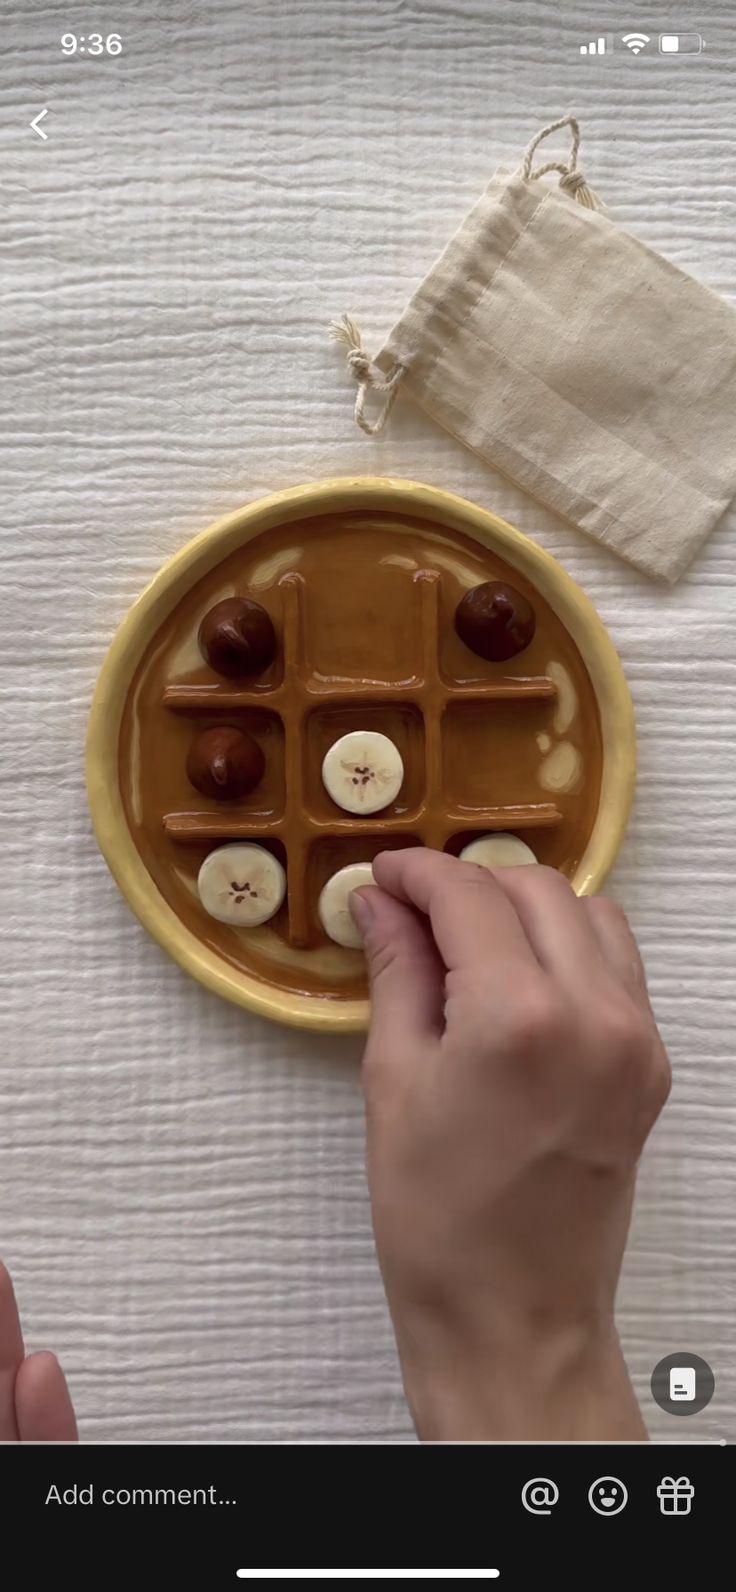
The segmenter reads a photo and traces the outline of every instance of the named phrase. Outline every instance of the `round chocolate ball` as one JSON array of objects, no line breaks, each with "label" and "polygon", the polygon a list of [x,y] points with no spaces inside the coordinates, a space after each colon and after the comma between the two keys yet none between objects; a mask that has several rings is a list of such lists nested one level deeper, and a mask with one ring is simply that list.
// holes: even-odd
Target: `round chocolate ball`
[{"label": "round chocolate ball", "polygon": [[477,655],[489,661],[499,662],[507,660],[526,648],[534,636],[536,624],[534,611],[527,599],[511,586],[498,582],[486,582],[468,591],[458,605],[455,618],[455,628],[462,641]]},{"label": "round chocolate ball", "polygon": [[271,618],[263,607],[250,599],[233,597],[224,599],[213,606],[204,617],[199,630],[199,646],[208,664],[219,674],[232,678],[244,677],[261,672],[274,658],[276,651],[276,637]]},{"label": "round chocolate ball", "polygon": [[247,733],[233,727],[217,727],[202,732],[193,743],[188,754],[186,766],[187,775],[193,786],[205,796],[219,800],[231,800],[245,795],[258,784],[264,774],[265,760],[261,746]]}]

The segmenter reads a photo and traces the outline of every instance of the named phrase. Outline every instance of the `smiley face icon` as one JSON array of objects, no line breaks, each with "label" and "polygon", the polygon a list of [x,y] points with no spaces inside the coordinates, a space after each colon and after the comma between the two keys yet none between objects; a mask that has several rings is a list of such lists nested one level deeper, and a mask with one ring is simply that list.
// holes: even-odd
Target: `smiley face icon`
[{"label": "smiley face icon", "polygon": [[625,1507],[628,1501],[628,1492],[626,1487],[619,1479],[608,1476],[599,1478],[591,1484],[588,1494],[588,1500],[592,1509],[600,1515],[615,1515],[620,1513]]}]

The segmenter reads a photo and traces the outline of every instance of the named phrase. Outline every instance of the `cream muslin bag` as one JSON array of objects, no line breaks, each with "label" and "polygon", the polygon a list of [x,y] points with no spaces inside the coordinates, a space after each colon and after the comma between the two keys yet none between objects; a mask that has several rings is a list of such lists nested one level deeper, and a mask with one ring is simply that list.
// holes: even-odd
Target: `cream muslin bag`
[{"label": "cream muslin bag", "polygon": [[[347,316],[332,324],[331,334],[348,346],[348,365],[358,386],[354,418],[369,435],[380,432],[399,393],[414,400],[448,431],[538,500],[651,576],[674,583],[736,494],[736,312],[713,293],[615,225],[601,210],[577,165],[580,129],[569,115],[541,131],[531,142],[518,172],[499,170],[406,308],[374,362],[365,353],[355,323]],[[571,129],[569,161],[533,165],[539,142],[560,128]],[[382,406],[373,422],[364,413],[369,391],[382,396]],[[559,189],[537,180],[552,171],[560,173]]]}]

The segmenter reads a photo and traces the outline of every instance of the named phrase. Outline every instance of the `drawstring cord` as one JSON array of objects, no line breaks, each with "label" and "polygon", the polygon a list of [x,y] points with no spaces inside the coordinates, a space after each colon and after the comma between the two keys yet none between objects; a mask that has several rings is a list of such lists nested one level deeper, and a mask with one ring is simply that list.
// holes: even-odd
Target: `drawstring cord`
[{"label": "drawstring cord", "polygon": [[[528,146],[520,170],[526,180],[536,180],[553,171],[560,172],[560,188],[572,198],[585,207],[594,210],[600,208],[600,203],[581,172],[576,169],[580,142],[580,131],[578,122],[573,116],[569,115],[550,124],[537,133]],[[551,134],[567,126],[571,132],[571,145],[569,158],[566,163],[551,161],[533,169],[533,158],[539,144]]]},{"label": "drawstring cord", "polygon": [[[336,341],[348,348],[346,362],[349,371],[358,385],[354,414],[355,421],[367,435],[374,436],[382,431],[398,394],[398,388],[405,367],[397,362],[388,378],[378,371],[364,349],[360,331],[350,316],[345,314],[329,324],[329,334]],[[371,422],[365,417],[364,408],[368,390],[385,395],[385,400],[375,420]]]}]

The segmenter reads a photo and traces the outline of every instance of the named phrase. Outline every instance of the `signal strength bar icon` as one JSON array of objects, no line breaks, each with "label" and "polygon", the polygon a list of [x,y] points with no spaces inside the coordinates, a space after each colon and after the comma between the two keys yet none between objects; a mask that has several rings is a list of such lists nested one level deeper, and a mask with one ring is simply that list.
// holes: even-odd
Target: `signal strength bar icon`
[{"label": "signal strength bar icon", "polygon": [[580,45],[579,49],[581,55],[586,55],[593,56],[606,54],[606,42],[605,37],[600,37],[588,43]]}]

